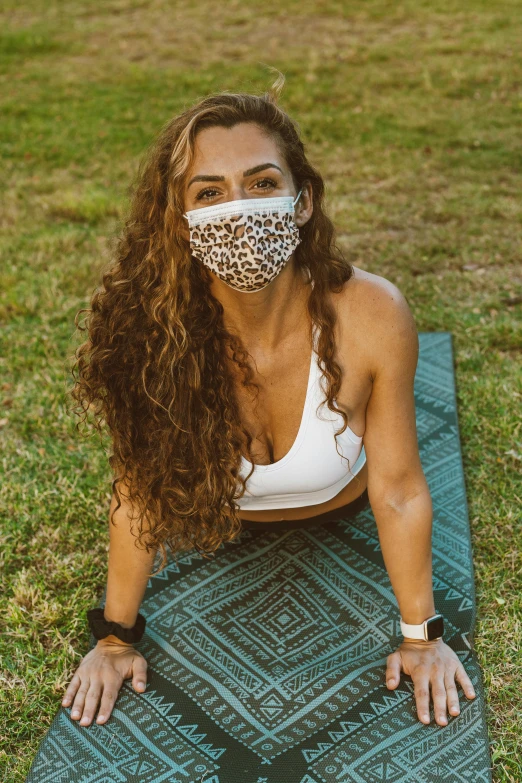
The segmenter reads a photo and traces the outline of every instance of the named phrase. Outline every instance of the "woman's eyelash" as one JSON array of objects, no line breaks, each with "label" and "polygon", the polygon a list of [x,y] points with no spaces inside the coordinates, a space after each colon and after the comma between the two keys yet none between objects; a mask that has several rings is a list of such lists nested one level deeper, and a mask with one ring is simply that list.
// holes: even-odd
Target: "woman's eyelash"
[{"label": "woman's eyelash", "polygon": [[[204,197],[209,193],[216,193],[215,189],[211,188],[206,188],[198,193],[195,200],[199,200]],[[277,183],[273,179],[265,178],[255,183],[257,185],[265,182],[269,183],[273,187],[275,187]],[[264,189],[266,188],[261,188]]]}]

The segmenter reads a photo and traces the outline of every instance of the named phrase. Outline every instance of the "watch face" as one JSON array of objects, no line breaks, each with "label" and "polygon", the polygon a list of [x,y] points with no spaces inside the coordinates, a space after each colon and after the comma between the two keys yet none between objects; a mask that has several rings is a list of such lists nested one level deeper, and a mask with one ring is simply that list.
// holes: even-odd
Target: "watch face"
[{"label": "watch face", "polygon": [[442,615],[438,615],[427,622],[427,630],[428,640],[436,639],[443,636],[444,628],[444,621]]}]

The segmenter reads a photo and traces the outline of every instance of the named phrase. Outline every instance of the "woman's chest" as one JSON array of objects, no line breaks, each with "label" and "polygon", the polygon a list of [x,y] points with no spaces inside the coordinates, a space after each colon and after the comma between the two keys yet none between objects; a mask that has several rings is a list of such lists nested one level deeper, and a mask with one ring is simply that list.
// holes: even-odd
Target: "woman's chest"
[{"label": "woman's chest", "polygon": [[[291,450],[304,426],[306,417],[316,416],[316,410],[307,410],[310,406],[314,407],[326,398],[327,380],[318,363],[318,354],[311,355],[311,347],[305,339],[299,339],[294,345],[272,357],[263,359],[254,357],[256,367],[252,380],[259,388],[258,393],[250,387],[244,387],[236,378],[234,387],[242,424],[253,439],[251,446],[255,464],[268,465],[281,461]],[[362,357],[355,344],[349,352],[334,346],[334,359],[339,366],[340,376],[338,393],[334,395],[338,408],[344,411],[348,418],[348,425],[355,435],[362,436],[365,429],[365,411],[371,391],[371,380]],[[245,438],[242,434],[244,458],[248,459]]]}]

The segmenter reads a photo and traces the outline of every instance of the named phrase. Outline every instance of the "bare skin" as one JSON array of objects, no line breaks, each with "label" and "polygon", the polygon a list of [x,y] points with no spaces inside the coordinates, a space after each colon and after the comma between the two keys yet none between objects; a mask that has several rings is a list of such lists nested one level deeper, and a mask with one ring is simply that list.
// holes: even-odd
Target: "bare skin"
[{"label": "bare skin", "polygon": [[[66,707],[71,706],[71,717],[85,727],[91,723],[99,707],[97,723],[104,723],[109,717],[124,679],[132,678],[132,685],[138,693],[146,690],[147,661],[132,645],[123,643],[116,637],[111,635],[97,642],[96,646],[83,658],[64,695],[62,705]],[[135,539],[131,532],[130,520],[132,516],[132,509],[122,497],[122,504],[113,517],[117,525],[110,524],[109,555],[107,593],[104,615],[108,620],[120,623],[123,627],[130,628],[135,624],[138,612],[153,565],[154,553],[148,554],[135,546]],[[113,495],[110,506],[109,516],[117,505],[116,499]]]},{"label": "bare skin", "polygon": [[[431,500],[418,453],[413,386],[418,347],[417,331],[407,302],[395,285],[381,277],[355,267],[355,274],[339,294],[331,294],[338,318],[335,336],[337,359],[344,376],[337,404],[347,412],[349,426],[358,435],[363,435],[368,464],[334,499],[320,505],[240,514],[245,519],[264,521],[309,517],[345,505],[367,488],[385,563],[404,622],[416,624],[436,613],[432,593],[431,535],[432,513]],[[257,436],[253,445],[256,464],[266,464],[279,460],[290,450],[297,433],[303,409],[310,358],[306,305],[309,289],[291,257],[277,277],[263,290],[246,294],[234,289],[212,274],[212,295],[223,304],[226,328],[239,334],[254,360],[260,394],[255,414],[250,395],[237,385],[245,425]],[[250,122],[228,128],[210,127],[198,133],[195,156],[185,190],[185,211],[237,199],[297,195],[295,183],[273,140]],[[437,724],[447,725],[446,713],[456,716],[460,711],[456,680],[469,700],[476,695],[460,659],[442,639],[426,642],[407,638],[387,660],[386,679],[389,690],[398,687],[401,670],[413,678],[418,719],[429,724],[430,689]],[[147,665],[140,653],[110,636],[84,657],[64,696],[63,706],[72,706],[72,717],[89,726],[100,704],[97,723],[107,722],[123,680],[131,677],[136,692],[143,692]],[[119,511],[119,526],[110,532],[109,567],[105,616],[127,627],[134,625],[154,558],[135,547],[125,508]],[[305,182],[302,196],[296,207],[295,222],[302,227],[313,212],[312,190]]]},{"label": "bare skin", "polygon": [[[245,423],[252,433],[258,433],[252,445],[255,463],[266,465],[280,460],[288,453],[298,433],[304,406],[309,368],[311,347],[306,329],[307,320],[303,317],[300,330],[267,361],[260,366],[260,361],[254,356],[258,369],[255,380],[260,386],[259,398],[255,403],[250,394],[238,383],[236,387]],[[364,324],[367,319],[368,301],[380,279],[354,266],[354,277],[346,283],[342,294],[330,295],[339,316],[335,331],[336,359],[344,373],[336,404],[348,415],[348,425],[356,435],[363,436],[365,431],[367,405],[372,391],[372,382],[365,357],[367,353]],[[368,467],[366,463],[356,476],[334,498],[319,504],[286,509],[240,510],[241,519],[266,522],[307,518],[338,508],[354,500],[368,487]],[[243,453],[247,459],[246,446]]]}]

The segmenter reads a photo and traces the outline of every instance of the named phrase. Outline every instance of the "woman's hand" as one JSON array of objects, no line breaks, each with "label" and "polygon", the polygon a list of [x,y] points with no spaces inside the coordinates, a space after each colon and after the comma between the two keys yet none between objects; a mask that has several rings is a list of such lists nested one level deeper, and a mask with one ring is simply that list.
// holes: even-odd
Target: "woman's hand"
[{"label": "woman's hand", "polygon": [[120,641],[113,635],[97,642],[96,646],[83,658],[68,687],[62,701],[62,706],[68,707],[74,698],[71,711],[71,719],[80,720],[80,725],[86,726],[91,723],[101,698],[101,703],[97,723],[103,725],[109,718],[123,681],[132,677],[132,685],[137,692],[144,692],[146,688],[147,664],[143,656],[131,645]]},{"label": "woman's hand", "polygon": [[387,687],[392,690],[399,684],[401,669],[413,678],[418,717],[422,723],[430,724],[429,703],[430,683],[433,698],[435,719],[440,726],[447,725],[446,706],[451,715],[455,716],[460,713],[459,700],[454,678],[460,683],[466,696],[470,699],[476,696],[472,683],[456,653],[440,639],[428,642],[417,640],[403,641],[396,651],[387,657],[386,679]]}]

